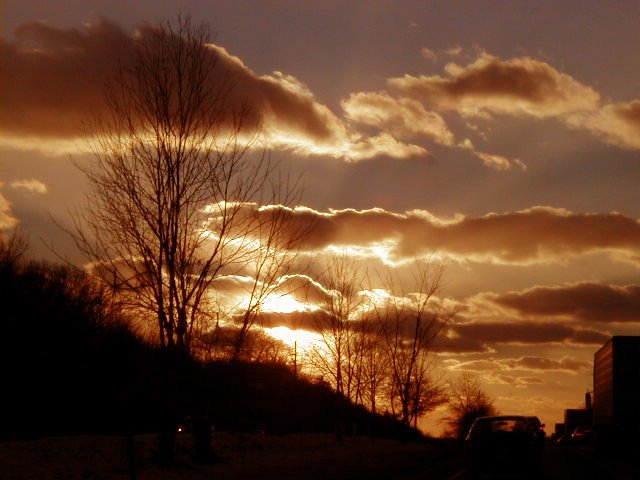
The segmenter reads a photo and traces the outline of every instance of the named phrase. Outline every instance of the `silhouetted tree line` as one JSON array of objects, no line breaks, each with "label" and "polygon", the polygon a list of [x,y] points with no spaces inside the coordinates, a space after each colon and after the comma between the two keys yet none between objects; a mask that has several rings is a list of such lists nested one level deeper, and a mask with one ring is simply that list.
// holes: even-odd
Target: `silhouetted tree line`
[{"label": "silhouetted tree line", "polygon": [[[127,413],[153,406],[149,393],[142,391],[136,382],[152,371],[157,353],[133,334],[109,296],[83,273],[69,267],[39,262],[25,262],[6,254],[0,264],[0,300],[2,307],[1,320],[0,351],[4,388],[0,427],[5,433],[63,433],[84,430],[116,430],[127,427]],[[145,379],[145,389],[152,389],[153,374]],[[135,421],[143,425],[146,418],[142,417]]]},{"label": "silhouetted tree line", "polygon": [[371,280],[353,257],[344,253],[332,258],[323,278],[323,283],[329,292],[325,315],[317,316],[315,326],[322,339],[321,345],[316,346],[306,360],[318,372],[325,378],[336,391],[373,412],[387,411],[405,425],[417,428],[419,418],[447,402],[446,390],[437,371],[434,351],[435,340],[448,322],[456,313],[456,309],[445,308],[436,299],[445,265],[436,261],[415,261],[412,267],[413,273],[412,285],[406,284],[389,270],[377,276],[384,289],[377,291],[371,287]]},{"label": "silhouetted tree line", "polygon": [[335,392],[327,385],[300,378],[285,365],[234,362],[206,362],[183,357],[173,358],[170,353],[144,341],[132,331],[131,324],[113,298],[88,275],[71,267],[23,260],[26,247],[16,236],[9,240],[0,238],[0,300],[3,304],[0,319],[0,371],[3,382],[2,407],[0,411],[0,438],[27,438],[38,435],[88,433],[128,434],[149,431],[168,431],[187,417],[211,419],[216,428],[276,433],[299,432],[333,432],[347,424],[349,431],[388,437],[419,437],[416,431],[402,425],[391,417],[371,414],[363,407],[352,404],[345,396]]}]

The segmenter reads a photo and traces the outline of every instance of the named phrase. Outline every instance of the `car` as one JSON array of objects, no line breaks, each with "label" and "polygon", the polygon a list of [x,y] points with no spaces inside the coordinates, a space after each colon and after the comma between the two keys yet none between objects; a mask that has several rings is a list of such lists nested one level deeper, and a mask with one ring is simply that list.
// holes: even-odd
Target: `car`
[{"label": "car", "polygon": [[583,425],[584,426],[579,426],[574,430],[569,438],[569,443],[573,445],[590,445],[593,443],[594,435],[592,427]]},{"label": "car", "polygon": [[464,446],[466,469],[470,477],[474,477],[481,473],[494,474],[502,473],[509,474],[519,474],[536,478],[542,477],[542,457],[543,447],[538,430],[527,416],[515,415],[502,415],[481,417],[475,420],[465,439]]},{"label": "car", "polygon": [[536,416],[529,416],[527,418],[533,426],[538,435],[539,439],[544,446],[544,441],[546,437],[545,426],[545,424],[541,423],[540,419]]}]

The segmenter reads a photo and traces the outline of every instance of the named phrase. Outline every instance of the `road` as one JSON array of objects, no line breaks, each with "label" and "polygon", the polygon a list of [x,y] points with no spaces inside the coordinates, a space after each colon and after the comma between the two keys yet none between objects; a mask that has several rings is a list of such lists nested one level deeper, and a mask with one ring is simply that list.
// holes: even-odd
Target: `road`
[{"label": "road", "polygon": [[[546,446],[544,456],[544,480],[632,480],[636,479],[629,464],[608,464],[597,460],[591,449],[572,446]],[[454,475],[450,476],[448,480],[467,480],[471,478],[464,469],[460,468]],[[503,475],[483,476],[479,478],[494,479],[500,479],[521,478],[525,476],[506,473]]]}]

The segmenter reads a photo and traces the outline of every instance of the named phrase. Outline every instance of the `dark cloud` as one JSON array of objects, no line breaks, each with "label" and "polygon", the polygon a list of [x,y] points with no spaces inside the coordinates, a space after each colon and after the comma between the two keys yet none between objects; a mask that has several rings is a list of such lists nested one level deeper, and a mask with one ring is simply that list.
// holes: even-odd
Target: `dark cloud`
[{"label": "dark cloud", "polygon": [[416,76],[408,75],[388,80],[390,86],[404,95],[416,98],[435,108],[445,110],[455,110],[464,115],[478,115],[495,113],[517,115],[523,114],[538,117],[558,116],[577,111],[596,109],[600,96],[596,91],[580,83],[568,75],[561,73],[546,63],[527,57],[514,58],[509,60],[502,60],[484,53],[473,63],[464,67],[452,64],[447,66],[448,77],[434,76]]},{"label": "dark cloud", "polygon": [[289,313],[267,312],[260,313],[256,321],[260,326],[265,328],[286,327],[292,330],[305,330],[311,332],[317,333],[322,330],[322,326],[328,324],[328,314],[322,310],[317,310],[313,311],[304,311]]},{"label": "dark cloud", "polygon": [[[2,41],[3,93],[2,102],[10,122],[4,128],[13,133],[64,137],[79,136],[79,128],[90,112],[100,114],[108,108],[104,99],[105,83],[112,79],[119,65],[127,66],[134,60],[138,46],[150,37],[155,27],[144,23],[131,35],[107,20],[103,19],[95,23],[87,24],[81,29],[61,29],[41,23],[27,23],[15,31],[16,42]],[[339,126],[330,111],[316,102],[308,91],[292,77],[277,75],[260,77],[221,47],[211,44],[207,50],[211,58],[210,68],[213,81],[221,83],[228,80],[230,87],[225,98],[227,108],[235,112],[243,105],[249,106],[254,115],[250,123],[255,127],[263,116],[281,129],[298,131],[314,139],[331,141],[336,132],[334,128]]]},{"label": "dark cloud", "polygon": [[492,350],[494,349],[481,339],[476,339],[472,337],[462,337],[455,335],[454,329],[449,329],[448,334],[447,331],[435,340],[433,345],[434,351],[441,353],[452,354],[486,353],[494,351]]},{"label": "dark cloud", "polygon": [[614,112],[620,119],[636,129],[640,129],[640,100],[634,100],[634,101],[627,103],[618,104],[611,107]]},{"label": "dark cloud", "polygon": [[580,328],[569,325],[556,323],[492,321],[488,322],[472,322],[461,324],[451,324],[446,327],[444,334],[437,342],[437,351],[453,353],[474,352],[488,352],[497,344],[514,344],[531,346],[547,344],[599,345],[610,339],[609,335],[590,328]]},{"label": "dark cloud", "polygon": [[[89,115],[99,117],[106,115],[108,108],[104,93],[106,82],[113,78],[120,65],[127,66],[134,59],[138,47],[149,38],[156,27],[143,23],[131,34],[106,19],[79,28],[62,29],[36,22],[23,24],[15,31],[15,41],[2,39],[0,82],[3,86],[0,98],[4,110],[2,127],[4,135],[63,139],[76,138],[92,133],[92,123],[87,121]],[[354,161],[366,159],[382,154],[402,158],[425,154],[426,150],[415,145],[402,144],[386,133],[368,138],[351,131],[328,108],[317,101],[307,87],[294,77],[278,72],[268,75],[258,75],[220,46],[211,44],[207,48],[214,91],[224,88],[224,100],[220,116],[230,126],[237,118],[237,112],[249,108],[244,125],[250,130],[260,127],[270,145],[311,154],[325,154]]]},{"label": "dark cloud", "polygon": [[16,43],[3,39],[0,53],[1,63],[0,80],[3,86],[0,96],[4,111],[3,129],[6,134],[63,137],[77,137],[81,126],[90,112],[100,114],[105,111],[104,89],[106,80],[113,75],[119,62],[127,62],[131,60],[134,49],[134,39],[106,20],[87,26],[83,29],[59,29],[40,23],[28,23],[21,26],[15,31]]},{"label": "dark cloud", "polygon": [[640,322],[640,286],[635,285],[619,286],[585,282],[576,284],[559,286],[539,286],[519,292],[513,292],[497,295],[488,295],[487,298],[499,305],[513,309],[523,315],[530,315],[551,317],[562,316],[584,321],[603,322]]}]

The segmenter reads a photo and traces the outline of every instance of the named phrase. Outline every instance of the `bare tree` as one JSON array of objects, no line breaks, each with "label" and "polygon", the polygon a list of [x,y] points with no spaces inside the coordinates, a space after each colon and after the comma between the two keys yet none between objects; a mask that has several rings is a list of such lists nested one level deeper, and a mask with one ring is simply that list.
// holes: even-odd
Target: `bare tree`
[{"label": "bare tree", "polygon": [[[244,273],[249,265],[256,267],[256,286],[251,304],[259,306],[264,289],[286,263],[283,259],[292,241],[285,238],[286,224],[290,216],[286,207],[298,198],[297,183],[282,180],[276,173],[278,167],[258,145],[260,126],[250,109],[229,100],[234,84],[217,63],[217,56],[209,46],[212,36],[209,26],[193,26],[189,18],[179,18],[175,21],[143,29],[136,42],[137,50],[132,63],[123,65],[110,83],[107,95],[109,114],[97,119],[92,127],[97,133],[92,144],[96,162],[84,169],[91,187],[86,214],[76,220],[74,235],[77,244],[93,262],[93,272],[110,285],[138,314],[154,321],[159,345],[182,356],[191,354],[193,336],[201,321],[211,317],[210,288],[213,280],[222,274]],[[277,205],[270,216],[264,216],[263,205]],[[250,317],[243,325],[243,339],[251,323]]]},{"label": "bare tree", "polygon": [[410,411],[410,419],[414,428],[417,428],[418,419],[427,413],[446,403],[448,398],[447,393],[435,369],[435,360],[432,355],[423,353],[419,357],[419,362],[411,390]]},{"label": "bare tree", "polygon": [[354,259],[343,253],[333,257],[323,277],[323,283],[329,294],[326,309],[326,314],[318,317],[316,327],[322,338],[322,346],[316,349],[311,359],[314,368],[327,378],[336,391],[355,401],[360,394],[358,378],[362,352],[361,345],[362,324],[361,319],[366,298],[362,294],[364,283],[364,277]]},{"label": "bare tree", "polygon": [[445,420],[449,428],[449,433],[457,438],[464,438],[475,419],[482,416],[496,415],[497,411],[491,399],[482,389],[477,379],[466,372],[457,381],[453,382],[450,388],[447,404],[449,412]]},{"label": "bare tree", "polygon": [[382,389],[388,377],[389,369],[389,357],[377,329],[375,323],[368,321],[364,330],[366,333],[363,346],[361,358],[361,368],[362,402],[373,414],[378,411],[380,397],[382,393]]},{"label": "bare tree", "polygon": [[411,291],[403,282],[397,280],[389,270],[383,279],[389,298],[373,301],[373,309],[379,324],[380,330],[386,349],[389,364],[388,399],[392,411],[406,425],[416,425],[419,417],[433,409],[444,401],[440,387],[435,380],[433,364],[433,344],[443,327],[456,312],[438,306],[435,296],[439,288],[444,270],[444,265],[440,263],[416,261],[415,265],[414,284]]},{"label": "bare tree", "polygon": [[10,270],[14,269],[24,257],[28,249],[28,242],[25,236],[16,228],[12,230],[11,234],[8,235],[0,229],[0,269],[5,270]]}]

